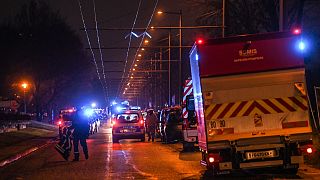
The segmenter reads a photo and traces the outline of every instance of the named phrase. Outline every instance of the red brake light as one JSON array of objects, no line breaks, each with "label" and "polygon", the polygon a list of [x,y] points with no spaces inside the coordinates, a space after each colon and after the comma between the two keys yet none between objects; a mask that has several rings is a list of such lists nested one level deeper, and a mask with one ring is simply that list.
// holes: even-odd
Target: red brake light
[{"label": "red brake light", "polygon": [[62,123],[61,119],[59,122],[58,120],[58,125],[61,125]]},{"label": "red brake light", "polygon": [[308,154],[312,154],[313,150],[310,146],[309,148],[306,149],[308,150],[306,150]]},{"label": "red brake light", "polygon": [[297,35],[301,34],[301,29],[299,28],[294,28],[292,32],[293,32],[293,34]]},{"label": "red brake light", "polygon": [[203,44],[204,43],[203,39],[199,39],[195,42],[197,42],[197,44]]},{"label": "red brake light", "polygon": [[144,121],[142,120],[140,120],[140,124],[143,125],[144,123]]}]

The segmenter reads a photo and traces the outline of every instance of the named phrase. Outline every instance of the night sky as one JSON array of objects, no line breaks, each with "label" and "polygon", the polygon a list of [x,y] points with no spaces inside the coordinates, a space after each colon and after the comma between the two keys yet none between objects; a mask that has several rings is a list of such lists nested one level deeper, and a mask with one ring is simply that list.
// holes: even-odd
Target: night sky
[{"label": "night sky", "polygon": [[[139,0],[95,0],[97,16],[98,26],[102,28],[106,28],[110,27],[115,28],[131,28],[133,24],[138,7]],[[84,30],[80,30],[83,26],[80,13],[78,1],[76,0],[46,0],[49,6],[58,11],[65,18],[67,22],[81,37],[85,48],[89,47]],[[181,9],[183,13],[183,26],[190,26],[194,24],[194,18],[200,14],[201,9],[193,8],[186,4],[184,0],[159,0],[156,11],[160,9],[167,11],[177,12]],[[126,30],[124,31],[100,31],[100,41],[102,47],[127,47],[129,40],[124,38],[130,31]],[[135,27],[145,28],[152,14],[156,0],[142,0],[142,2]],[[1,0],[0,15],[1,20],[14,16],[21,6],[23,4],[31,0]],[[82,0],[81,3],[84,17],[87,28],[94,28],[95,26],[93,6],[93,0]],[[150,26],[178,26],[179,20],[179,16],[170,15],[166,15],[162,17],[155,15]],[[125,61],[127,52],[127,49],[117,50],[103,50],[103,57],[104,61],[116,61],[121,60]],[[111,72],[107,71],[123,71],[123,64],[119,63],[105,63],[106,76],[111,79],[113,78],[120,77],[123,73]],[[109,87],[109,96],[115,97],[119,86],[118,82],[112,81]],[[95,31],[89,31],[90,39],[93,47],[98,47],[96,33]],[[162,30],[159,31],[149,32],[153,37],[153,39],[157,39],[162,33],[169,33]],[[129,51],[128,66],[132,64],[133,57],[137,50],[133,49]],[[138,46],[142,38],[136,39],[132,39],[132,46]],[[187,41],[188,34],[191,30],[184,30],[184,41]],[[99,50],[94,50],[97,61],[100,57]],[[89,50],[87,50],[89,56],[92,60],[92,57]]]}]

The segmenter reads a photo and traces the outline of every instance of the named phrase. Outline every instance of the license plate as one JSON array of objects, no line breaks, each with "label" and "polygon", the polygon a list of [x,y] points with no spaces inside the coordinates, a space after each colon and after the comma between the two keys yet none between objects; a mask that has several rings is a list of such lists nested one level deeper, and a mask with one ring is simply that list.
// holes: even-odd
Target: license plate
[{"label": "license plate", "polygon": [[276,157],[277,155],[275,150],[268,150],[270,151],[266,151],[250,152],[246,152],[245,155],[247,160],[258,159],[269,158]]},{"label": "license plate", "polygon": [[124,130],[121,130],[119,131],[125,133],[130,132],[135,132],[135,129],[122,129]]}]

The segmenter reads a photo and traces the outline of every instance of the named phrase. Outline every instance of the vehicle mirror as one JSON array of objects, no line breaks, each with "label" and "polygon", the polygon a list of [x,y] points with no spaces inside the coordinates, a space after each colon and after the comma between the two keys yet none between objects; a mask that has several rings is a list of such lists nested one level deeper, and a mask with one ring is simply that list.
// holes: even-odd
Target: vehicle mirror
[{"label": "vehicle mirror", "polygon": [[193,95],[188,95],[186,98],[186,107],[187,111],[194,111],[195,110],[194,99]]}]

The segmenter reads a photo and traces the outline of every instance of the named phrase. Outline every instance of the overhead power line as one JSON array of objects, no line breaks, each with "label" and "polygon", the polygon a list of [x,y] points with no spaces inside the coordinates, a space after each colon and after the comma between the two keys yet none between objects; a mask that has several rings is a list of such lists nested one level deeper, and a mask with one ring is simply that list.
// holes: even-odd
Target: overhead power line
[{"label": "overhead power line", "polygon": [[[135,31],[143,31],[157,29],[161,29],[165,30],[172,29],[204,29],[217,28],[221,28],[224,26],[215,25],[211,25],[213,26],[185,26],[181,27],[177,26],[161,26],[157,27],[139,28],[140,27],[134,28],[117,28],[111,27],[103,28],[99,28],[99,30],[104,31],[126,31],[130,30]],[[87,28],[88,31],[94,31],[97,29],[95,28]],[[82,27],[80,30],[84,30]]]},{"label": "overhead power line", "polygon": [[98,66],[96,60],[95,55],[92,49],[91,42],[87,31],[85,22],[82,10],[82,8],[80,0],[78,0],[79,7],[82,21],[83,25],[86,35],[86,37],[88,42],[89,48],[90,48],[93,60],[96,70],[96,71],[98,78],[100,81],[101,83],[101,79]]},{"label": "overhead power line", "polygon": [[[123,71],[122,76],[123,77],[125,76],[126,68],[128,60],[129,54],[131,43],[132,37],[132,33],[136,23],[140,9],[141,4],[142,0],[139,1],[139,2],[137,11],[135,17],[130,33],[129,39],[128,46],[126,54],[126,57]],[[123,79],[121,79],[121,81],[119,85],[118,92],[119,92],[120,87],[123,81]]]},{"label": "overhead power line", "polygon": [[104,87],[105,91],[104,94],[105,92],[104,98],[105,96],[105,101],[108,102],[109,100],[108,92],[108,88],[106,78],[104,63],[101,47],[100,41],[100,37],[98,27],[97,15],[96,11],[95,0],[92,0],[93,4],[94,16],[96,29],[96,33],[98,45],[99,49],[101,65],[102,68],[103,78],[105,86]]},{"label": "overhead power line", "polygon": [[[141,47],[145,36],[148,28],[149,28],[150,25],[154,14],[155,14],[156,8],[157,8],[158,0],[156,0],[156,2],[154,6],[153,11],[151,15],[147,25],[143,34],[143,36],[140,42],[139,47],[140,47]],[[138,52],[140,48],[139,48],[136,50],[136,52],[134,58],[135,60],[138,54]],[[131,66],[130,65],[130,70],[133,66],[135,62],[134,61],[133,59]],[[124,84],[120,83],[121,86]],[[127,77],[129,77],[129,72],[128,75]],[[122,88],[121,89],[122,91]]]},{"label": "overhead power line", "polygon": [[100,76],[99,69],[98,65],[96,61],[95,55],[92,49],[91,43],[88,32],[86,26],[83,13],[82,8],[82,6],[80,0],[78,0],[78,3],[81,17],[83,25],[84,30],[85,32],[89,47],[90,47],[90,50],[92,55],[92,59],[94,63],[97,75],[98,78],[100,82],[104,92],[105,97],[106,96],[105,89],[105,85],[102,81]]}]

